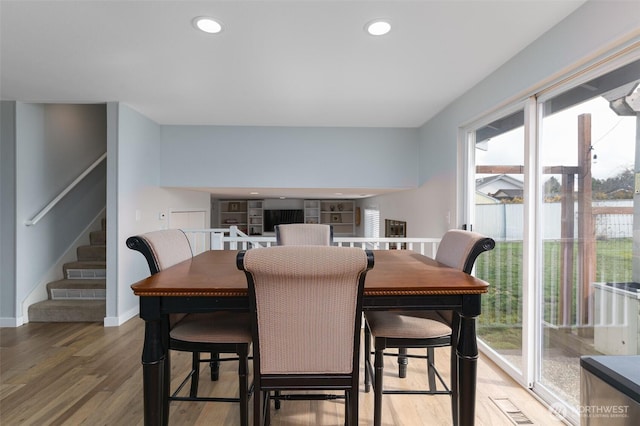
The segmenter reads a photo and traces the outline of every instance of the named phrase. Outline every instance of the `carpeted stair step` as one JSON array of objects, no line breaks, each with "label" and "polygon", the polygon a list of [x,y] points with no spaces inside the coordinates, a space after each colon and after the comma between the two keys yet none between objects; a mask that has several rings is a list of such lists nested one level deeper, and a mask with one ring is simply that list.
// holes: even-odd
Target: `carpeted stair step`
[{"label": "carpeted stair step", "polygon": [[90,244],[93,245],[105,245],[106,243],[106,230],[102,230],[98,231],[91,231],[90,234]]},{"label": "carpeted stair step", "polygon": [[77,300],[63,299],[61,300],[46,300],[29,306],[28,313],[30,322],[102,322],[106,314],[106,300]]},{"label": "carpeted stair step", "polygon": [[101,221],[101,230],[90,232],[90,245],[78,247],[76,254],[77,261],[66,263],[63,267],[64,278],[47,284],[48,300],[32,304],[28,309],[29,321],[34,322],[103,322],[106,314],[106,218]]},{"label": "carpeted stair step", "polygon": [[63,279],[57,281],[51,282],[47,284],[48,299],[52,300],[69,299],[84,300],[102,300],[106,299],[106,280],[102,279]]},{"label": "carpeted stair step", "polygon": [[64,276],[68,279],[106,279],[106,261],[77,261],[75,262],[70,262],[63,265],[63,270]]},{"label": "carpeted stair step", "polygon": [[77,261],[106,261],[106,245],[85,245],[77,248]]}]

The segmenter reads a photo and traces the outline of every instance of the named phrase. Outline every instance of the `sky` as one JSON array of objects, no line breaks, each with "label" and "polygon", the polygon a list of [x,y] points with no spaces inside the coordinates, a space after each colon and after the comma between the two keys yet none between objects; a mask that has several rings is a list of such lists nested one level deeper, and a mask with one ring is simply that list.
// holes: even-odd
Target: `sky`
[{"label": "sky", "polygon": [[[577,166],[578,132],[578,116],[585,113],[591,113],[592,129],[592,154],[598,157],[592,161],[592,177],[599,179],[605,179],[616,176],[628,168],[634,169],[636,136],[636,116],[619,116],[611,110],[607,101],[600,96],[589,101],[544,118],[541,133],[541,166]],[[476,165],[522,165],[524,148],[523,129],[519,128],[489,140],[488,151],[476,150]]]}]

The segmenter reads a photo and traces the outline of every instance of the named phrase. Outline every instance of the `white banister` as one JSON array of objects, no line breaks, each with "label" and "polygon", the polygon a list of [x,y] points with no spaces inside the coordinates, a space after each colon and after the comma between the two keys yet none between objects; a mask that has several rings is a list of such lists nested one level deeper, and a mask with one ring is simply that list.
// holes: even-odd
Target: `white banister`
[{"label": "white banister", "polygon": [[79,176],[37,214],[32,219],[25,222],[25,226],[32,226],[36,224],[66,195],[79,183],[92,171],[103,161],[108,157],[106,152],[101,156],[93,163]]},{"label": "white banister", "polygon": [[[269,247],[276,244],[276,239],[275,235],[267,236],[250,236],[238,230],[236,226],[231,226],[227,228],[201,229],[183,229],[183,231],[189,235],[204,235],[209,234],[210,246],[210,250],[245,250],[249,248]],[[430,257],[435,257],[440,238],[390,238],[334,237],[334,243],[339,246],[359,247],[365,249],[374,249],[387,250],[391,249],[398,250],[405,248]],[[199,250],[195,250],[194,254],[199,254]]]}]

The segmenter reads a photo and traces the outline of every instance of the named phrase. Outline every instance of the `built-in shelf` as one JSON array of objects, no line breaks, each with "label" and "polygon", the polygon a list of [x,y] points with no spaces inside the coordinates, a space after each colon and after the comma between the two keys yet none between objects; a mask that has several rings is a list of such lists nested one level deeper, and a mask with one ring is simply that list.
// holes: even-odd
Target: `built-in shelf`
[{"label": "built-in shelf", "polygon": [[[355,204],[353,200],[304,200],[304,222],[312,224],[317,223],[333,225],[333,232],[335,236],[355,236]],[[265,200],[220,200],[218,204],[219,208],[219,227],[226,228],[235,225],[243,232],[249,235],[264,235],[264,216]]]},{"label": "built-in shelf", "polygon": [[263,235],[263,200],[247,200],[248,210],[248,235]]},{"label": "built-in shelf", "polygon": [[305,223],[312,224],[320,224],[320,200],[304,200],[304,217]]},{"label": "built-in shelf", "polygon": [[247,208],[248,204],[246,200],[221,200],[219,203],[219,223],[221,228],[228,228],[232,226],[237,226],[240,231],[247,233],[248,229],[248,223]]},{"label": "built-in shelf", "polygon": [[320,200],[320,223],[332,225],[334,236],[350,236],[355,235],[355,204],[353,200]]}]

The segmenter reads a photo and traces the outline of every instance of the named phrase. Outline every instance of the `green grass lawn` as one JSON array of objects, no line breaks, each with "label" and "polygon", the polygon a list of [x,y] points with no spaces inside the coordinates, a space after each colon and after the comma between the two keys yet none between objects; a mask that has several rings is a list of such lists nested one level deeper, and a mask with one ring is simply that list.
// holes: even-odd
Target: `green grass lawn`
[{"label": "green grass lawn", "polygon": [[[478,320],[478,334],[486,342],[496,349],[515,349],[521,347],[522,301],[522,242],[497,242],[495,249],[480,256],[476,262],[476,276],[490,283],[489,292],[482,297],[482,313]],[[622,238],[596,241],[596,282],[624,282],[631,281],[632,263],[632,238]],[[558,324],[558,307],[562,258],[559,241],[546,241],[544,245],[543,276],[544,296],[544,311],[545,321],[554,324]],[[574,281],[572,289],[572,313],[571,324],[575,323],[575,293],[577,274],[576,268],[578,256],[576,243],[574,249]]]}]

